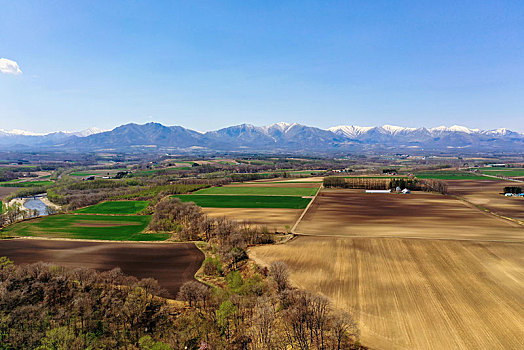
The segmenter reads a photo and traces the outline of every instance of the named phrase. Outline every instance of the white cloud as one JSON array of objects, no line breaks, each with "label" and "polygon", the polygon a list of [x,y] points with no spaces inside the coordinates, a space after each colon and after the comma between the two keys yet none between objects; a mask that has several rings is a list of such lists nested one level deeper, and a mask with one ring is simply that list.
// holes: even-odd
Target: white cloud
[{"label": "white cloud", "polygon": [[0,58],[0,72],[6,74],[10,74],[17,75],[22,74],[22,72],[19,67],[17,62],[4,58]]}]

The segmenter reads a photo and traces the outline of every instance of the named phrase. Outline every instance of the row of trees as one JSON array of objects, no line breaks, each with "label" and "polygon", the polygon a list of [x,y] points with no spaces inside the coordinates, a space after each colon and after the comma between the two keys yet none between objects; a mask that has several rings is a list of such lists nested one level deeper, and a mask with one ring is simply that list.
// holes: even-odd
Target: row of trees
[{"label": "row of trees", "polygon": [[394,178],[374,178],[368,177],[352,178],[348,178],[332,176],[332,177],[324,177],[324,186],[328,188],[338,188],[361,189],[395,189],[399,187],[402,189],[406,188],[412,190],[421,190],[431,192],[436,192],[444,194],[448,194],[448,189],[447,184],[443,181],[435,179],[419,179],[410,177]]},{"label": "row of trees", "polygon": [[360,189],[388,189],[390,184],[390,179],[386,178],[357,177],[351,178],[338,177],[334,176],[325,177],[323,181],[324,186],[328,188],[337,188]]},{"label": "row of trees", "polygon": [[504,187],[504,193],[507,193],[518,194],[522,193],[522,188],[518,186],[508,186]]}]

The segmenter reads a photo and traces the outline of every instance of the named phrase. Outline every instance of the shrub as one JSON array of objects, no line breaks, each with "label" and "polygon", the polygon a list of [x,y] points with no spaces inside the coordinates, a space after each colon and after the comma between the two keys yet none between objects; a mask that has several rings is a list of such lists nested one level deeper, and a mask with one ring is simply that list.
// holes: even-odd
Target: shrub
[{"label": "shrub", "polygon": [[204,267],[204,274],[212,276],[218,276],[222,274],[222,265],[219,259],[211,257],[207,257],[204,261],[203,265]]},{"label": "shrub", "polygon": [[227,282],[229,287],[230,288],[234,291],[238,291],[242,286],[243,284],[243,280],[241,275],[240,272],[236,271],[231,271],[231,272],[227,274],[226,279]]}]

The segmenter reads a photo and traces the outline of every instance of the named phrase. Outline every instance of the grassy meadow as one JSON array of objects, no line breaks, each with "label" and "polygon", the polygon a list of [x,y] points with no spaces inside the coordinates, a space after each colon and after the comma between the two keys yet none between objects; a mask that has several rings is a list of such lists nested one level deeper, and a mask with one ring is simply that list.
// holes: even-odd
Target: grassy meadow
[{"label": "grassy meadow", "polygon": [[39,181],[39,180],[34,181],[16,182],[13,180],[9,181],[0,183],[0,187],[36,187],[50,185],[54,183],[53,181],[47,180],[43,180]]},{"label": "grassy meadow", "polygon": [[197,194],[230,195],[251,195],[274,196],[272,195],[281,196],[314,196],[318,190],[318,188],[284,187],[239,187],[224,186],[220,187],[214,187],[202,189],[194,193]]},{"label": "grassy meadow", "polygon": [[496,176],[515,177],[524,177],[524,169],[522,168],[492,168],[488,169],[480,169],[483,174]]},{"label": "grassy meadow", "polygon": [[428,179],[449,180],[490,180],[484,176],[470,173],[456,172],[422,172],[414,174],[416,177],[422,179]]},{"label": "grassy meadow", "polygon": [[193,202],[201,207],[222,208],[277,208],[300,209],[304,209],[308,204],[310,200],[309,198],[305,198],[292,196],[268,196],[246,195],[221,195],[205,195],[195,194],[193,195],[177,195],[173,196],[184,202]]},{"label": "grassy meadow", "polygon": [[108,201],[74,211],[77,213],[94,214],[136,214],[146,208],[149,203],[148,201]]},{"label": "grassy meadow", "polygon": [[16,223],[2,230],[3,235],[8,236],[22,236],[39,237],[62,238],[104,240],[122,241],[124,240],[133,241],[151,241],[164,240],[169,238],[170,234],[150,234],[142,233],[151,220],[150,216],[115,216],[95,215],[63,214],[37,218]]}]

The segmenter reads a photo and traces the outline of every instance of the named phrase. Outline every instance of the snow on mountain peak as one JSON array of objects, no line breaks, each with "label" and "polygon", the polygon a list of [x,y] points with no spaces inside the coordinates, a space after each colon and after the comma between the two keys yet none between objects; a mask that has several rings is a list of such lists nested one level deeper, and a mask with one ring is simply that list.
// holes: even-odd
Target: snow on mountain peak
[{"label": "snow on mountain peak", "polygon": [[449,128],[449,131],[462,132],[470,134],[471,133],[478,132],[481,130],[477,129],[470,129],[466,127],[457,125],[454,125]]},{"label": "snow on mountain peak", "polygon": [[341,126],[337,126],[329,128],[328,130],[332,132],[350,137],[354,137],[362,134],[365,133],[374,128],[375,127],[365,127],[350,125],[339,125]]},{"label": "snow on mountain peak", "polygon": [[432,132],[437,131],[441,132],[445,131],[452,132],[461,132],[469,134],[482,132],[481,131],[480,129],[471,129],[464,126],[456,125],[450,126],[452,127],[447,127],[442,125],[442,126],[432,128],[428,129]]},{"label": "snow on mountain peak", "polygon": [[485,132],[486,134],[495,135],[506,135],[511,131],[506,128],[497,128],[499,129],[490,130]]},{"label": "snow on mountain peak", "polygon": [[0,132],[10,135],[27,136],[40,136],[47,135],[44,133],[37,133],[24,130],[16,129],[8,130],[0,129]]},{"label": "snow on mountain peak", "polygon": [[[18,129],[14,129],[10,130],[0,129],[0,133],[5,134],[9,136],[45,136],[50,134],[54,134],[55,132],[43,133],[34,132],[23,130]],[[60,131],[55,133],[61,133],[68,135],[73,135],[83,137],[107,131],[96,127],[92,127],[78,132]]]},{"label": "snow on mountain peak", "polygon": [[100,133],[108,131],[108,130],[101,129],[96,127],[92,127],[78,132],[64,132],[64,133],[69,134],[76,135],[74,136],[84,137]]},{"label": "snow on mountain peak", "polygon": [[288,131],[293,127],[299,124],[295,123],[289,123],[283,122],[279,122],[267,126],[266,129],[275,128],[276,128],[283,132],[287,132]]},{"label": "snow on mountain peak", "polygon": [[383,129],[393,134],[404,131],[412,131],[416,130],[416,128],[412,128],[396,126],[392,125],[383,125],[382,128]]}]

